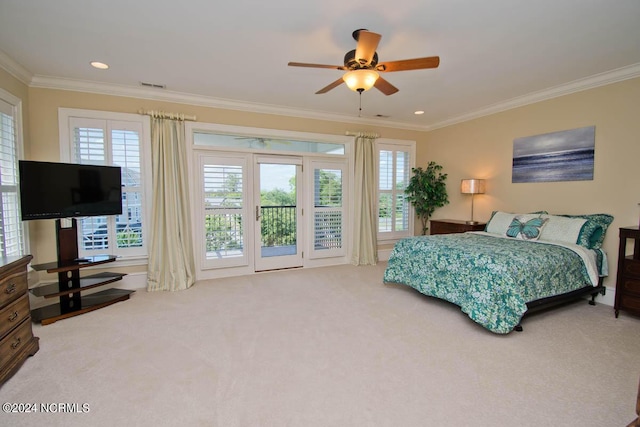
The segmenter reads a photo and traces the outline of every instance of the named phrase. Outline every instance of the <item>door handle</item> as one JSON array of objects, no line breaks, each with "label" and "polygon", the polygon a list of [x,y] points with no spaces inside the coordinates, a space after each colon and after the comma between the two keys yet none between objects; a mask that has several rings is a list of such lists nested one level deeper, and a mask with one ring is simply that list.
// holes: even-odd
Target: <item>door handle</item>
[{"label": "door handle", "polygon": [[260,206],[256,206],[255,209],[256,221],[259,221],[260,219]]}]

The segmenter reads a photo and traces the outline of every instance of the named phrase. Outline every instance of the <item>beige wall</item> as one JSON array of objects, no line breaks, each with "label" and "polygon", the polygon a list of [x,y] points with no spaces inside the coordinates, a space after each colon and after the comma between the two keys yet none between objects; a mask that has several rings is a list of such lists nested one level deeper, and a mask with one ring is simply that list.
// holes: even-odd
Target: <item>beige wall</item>
[{"label": "beige wall", "polygon": [[[616,217],[605,238],[605,248],[608,254],[611,274],[605,282],[606,286],[615,287],[615,278],[619,226],[638,225],[640,213],[640,193],[640,77],[530,105],[429,132],[426,136],[426,141],[418,145],[418,165],[425,165],[432,160],[442,164],[447,175],[450,204],[436,211],[433,218],[470,219],[470,196],[462,196],[459,191],[460,180],[464,178],[487,178],[487,194],[475,197],[475,219],[486,221],[494,209],[520,213],[545,209],[551,213],[608,213]],[[593,125],[596,131],[594,177],[593,181],[511,184],[511,176],[513,142],[515,138]]]}]

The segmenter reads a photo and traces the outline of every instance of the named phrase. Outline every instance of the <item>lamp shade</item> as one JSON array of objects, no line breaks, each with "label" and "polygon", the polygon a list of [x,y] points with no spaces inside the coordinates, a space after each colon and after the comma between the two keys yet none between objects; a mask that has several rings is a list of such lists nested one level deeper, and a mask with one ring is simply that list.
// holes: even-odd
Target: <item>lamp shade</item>
[{"label": "lamp shade", "polygon": [[461,179],[461,193],[466,194],[485,194],[485,180],[481,179]]},{"label": "lamp shade", "polygon": [[343,79],[349,88],[354,91],[358,91],[360,90],[365,91],[371,89],[375,84],[379,76],[377,72],[373,70],[367,69],[359,69],[350,71],[344,74]]}]

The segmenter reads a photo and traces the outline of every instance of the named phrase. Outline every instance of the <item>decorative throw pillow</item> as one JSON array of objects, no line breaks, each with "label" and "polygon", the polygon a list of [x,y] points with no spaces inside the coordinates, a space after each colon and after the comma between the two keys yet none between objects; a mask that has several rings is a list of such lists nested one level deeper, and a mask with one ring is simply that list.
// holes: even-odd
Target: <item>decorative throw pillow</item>
[{"label": "decorative throw pillow", "polygon": [[541,231],[547,220],[539,215],[517,215],[512,221],[507,230],[506,235],[509,237],[526,240],[538,240],[540,236]]},{"label": "decorative throw pillow", "polygon": [[590,249],[599,249],[603,243],[604,237],[604,231],[602,226],[598,224],[593,221],[587,220],[581,230],[577,243]]},{"label": "decorative throw pillow", "polygon": [[614,217],[608,214],[584,214],[580,215],[559,215],[568,218],[583,218],[587,220],[580,233],[577,243],[590,249],[600,249],[603,243],[607,229],[614,219]]},{"label": "decorative throw pillow", "polygon": [[553,215],[543,215],[542,217],[548,219],[540,235],[539,240],[544,241],[564,243],[578,244],[580,234],[587,220],[583,218],[571,218]]}]

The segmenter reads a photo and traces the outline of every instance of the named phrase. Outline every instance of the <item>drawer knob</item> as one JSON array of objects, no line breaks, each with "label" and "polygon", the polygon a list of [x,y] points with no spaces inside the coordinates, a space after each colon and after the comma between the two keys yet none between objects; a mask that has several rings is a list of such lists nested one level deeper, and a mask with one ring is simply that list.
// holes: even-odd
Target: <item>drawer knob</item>
[{"label": "drawer knob", "polygon": [[9,321],[12,322],[16,320],[19,316],[18,312],[16,311],[14,311],[8,318]]},{"label": "drawer knob", "polygon": [[21,339],[19,338],[17,338],[14,343],[11,344],[11,347],[14,351],[21,343]]},{"label": "drawer knob", "polygon": [[14,283],[12,283],[8,285],[7,286],[4,292],[6,293],[4,294],[11,294],[15,292],[16,290],[16,284]]}]

